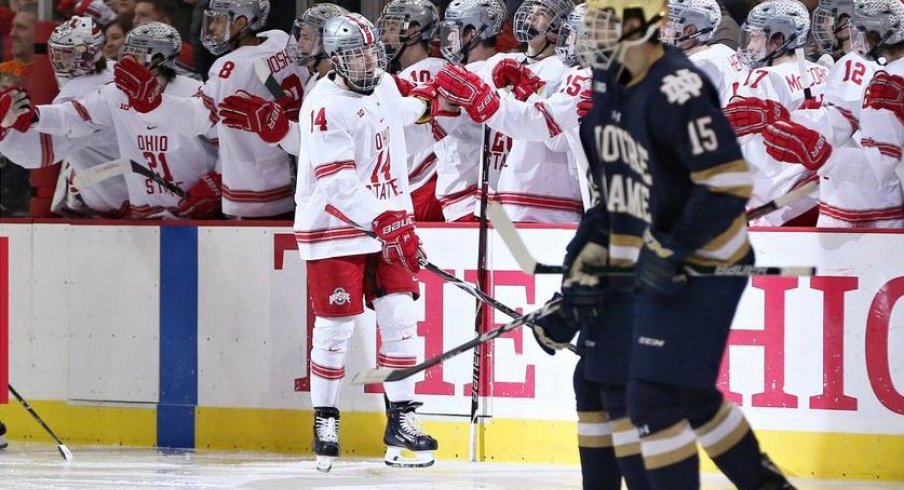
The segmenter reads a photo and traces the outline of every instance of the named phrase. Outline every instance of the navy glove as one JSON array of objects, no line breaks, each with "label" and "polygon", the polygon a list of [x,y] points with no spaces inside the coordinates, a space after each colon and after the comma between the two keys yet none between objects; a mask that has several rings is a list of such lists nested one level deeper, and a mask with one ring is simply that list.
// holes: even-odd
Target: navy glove
[{"label": "navy glove", "polygon": [[690,251],[687,247],[678,243],[667,234],[654,234],[649,228],[644,235],[644,245],[641,250],[637,263],[636,281],[640,288],[651,290],[662,295],[674,295],[680,292],[685,286],[687,278],[683,270],[684,260]]},{"label": "navy glove", "polygon": [[[542,350],[549,355],[555,355],[556,351],[563,349],[572,340],[580,328],[564,319],[561,308],[555,313],[539,319],[533,324],[531,329],[535,339]],[[560,293],[555,293],[551,300],[554,300],[562,296]]]}]

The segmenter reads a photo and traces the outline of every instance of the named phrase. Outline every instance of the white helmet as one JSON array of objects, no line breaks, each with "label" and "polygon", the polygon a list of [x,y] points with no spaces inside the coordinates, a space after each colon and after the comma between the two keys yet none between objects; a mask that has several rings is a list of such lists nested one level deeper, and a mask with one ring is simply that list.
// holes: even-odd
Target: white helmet
[{"label": "white helmet", "polygon": [[329,18],[323,28],[323,47],[326,55],[330,57],[334,69],[351,89],[358,92],[369,93],[381,82],[387,63],[385,50],[376,30],[370,21],[356,12]]},{"label": "white helmet", "polygon": [[[481,41],[493,38],[501,32],[502,26],[507,16],[507,10],[504,3],[499,0],[453,0],[446,9],[444,20],[440,27],[441,52],[444,58],[455,63],[467,63],[468,53],[471,48]],[[470,29],[474,29],[473,36],[466,45],[463,39]]]},{"label": "white helmet", "polygon": [[[233,39],[238,38],[247,33],[254,32],[264,27],[270,10],[270,0],[211,0],[204,14],[201,30],[201,43],[211,54],[220,55],[230,50]],[[246,24],[244,28],[234,35],[231,33],[233,24],[240,18],[246,18]]]},{"label": "white helmet", "polygon": [[560,29],[565,23],[568,15],[574,8],[573,0],[525,0],[515,12],[513,24],[514,35],[518,42],[526,43],[540,36],[545,36],[549,41],[549,35],[558,33]]},{"label": "white helmet", "polygon": [[560,30],[555,49],[557,56],[568,66],[579,64],[583,67],[589,66],[589,58],[586,54],[587,43],[580,40],[581,37],[586,35],[587,31],[584,25],[584,21],[586,10],[586,4],[578,4],[568,16],[565,23]]},{"label": "white helmet", "polygon": [[797,0],[768,0],[753,8],[749,13],[746,21],[742,28],[738,51],[741,58],[748,66],[756,67],[770,64],[777,57],[788,53],[799,47],[805,47],[810,26],[810,16],[806,7]]},{"label": "white helmet", "polygon": [[301,16],[297,17],[293,23],[290,39],[287,46],[288,51],[295,59],[298,65],[305,65],[310,61],[326,57],[323,53],[322,35],[324,25],[329,18],[349,13],[345,8],[331,3],[324,3],[315,5],[307,9]]},{"label": "white helmet", "polygon": [[[860,53],[871,58],[876,59],[881,55],[886,47],[904,41],[904,3],[900,0],[855,0],[851,22],[854,34],[852,43]],[[868,33],[873,33],[874,42],[868,42]]]},{"label": "white helmet", "polygon": [[176,68],[176,59],[180,53],[182,41],[178,31],[170,25],[159,22],[150,22],[134,28],[127,34],[125,42],[120,50],[119,57],[121,58],[125,55],[131,55],[148,67],[162,66],[172,68]]},{"label": "white helmet", "polygon": [[721,8],[716,0],[668,0],[668,15],[661,30],[660,39],[662,43],[679,47],[683,49],[688,49],[701,44],[706,44],[711,41],[722,20]]},{"label": "white helmet", "polygon": [[820,53],[829,53],[838,56],[842,54],[843,40],[838,34],[850,35],[850,21],[853,10],[853,0],[819,0],[818,6],[814,9],[811,19],[811,32]]},{"label": "white helmet", "polygon": [[[384,8],[377,22],[377,27],[389,57],[394,59],[402,53],[406,46],[421,42],[431,42],[439,26],[439,13],[437,7],[429,0],[391,0]],[[408,31],[415,23],[419,26],[415,34],[409,36]]]},{"label": "white helmet", "polygon": [[[590,64],[595,68],[606,70],[617,60],[621,62],[622,58],[629,55],[628,48],[648,42],[657,34],[665,16],[666,4],[664,0],[587,0],[587,11],[585,15],[585,25],[588,33],[580,38],[588,45],[586,53],[590,58]],[[629,20],[632,30],[624,32],[625,20]]]},{"label": "white helmet", "polygon": [[96,71],[96,66],[102,56],[102,49],[105,43],[105,38],[99,25],[90,17],[74,16],[54,29],[48,41],[48,54],[57,78],[63,80],[93,73]]}]

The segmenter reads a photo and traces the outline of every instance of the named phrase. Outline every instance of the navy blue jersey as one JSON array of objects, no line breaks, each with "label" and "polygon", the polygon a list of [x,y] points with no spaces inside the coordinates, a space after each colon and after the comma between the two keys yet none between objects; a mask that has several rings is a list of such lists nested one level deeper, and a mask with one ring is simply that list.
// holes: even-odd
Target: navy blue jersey
[{"label": "navy blue jersey", "polygon": [[752,189],[752,179],[733,130],[721,112],[717,91],[706,77],[677,49],[665,48],[663,55],[655,61],[644,76],[627,85],[613,82],[611,73],[594,72],[594,107],[582,122],[581,135],[595,181],[602,189],[609,217],[596,219],[608,227],[610,256],[613,265],[629,265],[634,263],[642,245],[644,232],[649,225],[654,234],[666,234],[690,252],[687,263],[703,265],[732,264],[744,258],[750,250],[746,229],[745,206]]}]

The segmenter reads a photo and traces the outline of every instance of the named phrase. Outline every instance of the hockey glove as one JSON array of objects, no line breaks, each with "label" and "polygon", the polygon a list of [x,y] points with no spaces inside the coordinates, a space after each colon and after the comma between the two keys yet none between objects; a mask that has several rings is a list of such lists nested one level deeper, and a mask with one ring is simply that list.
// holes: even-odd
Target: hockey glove
[{"label": "hockey glove", "polygon": [[593,106],[592,93],[591,88],[586,88],[580,92],[578,101],[577,106],[577,112],[580,119],[584,118],[591,110]]},{"label": "hockey glove", "polygon": [[753,134],[759,134],[770,124],[780,120],[787,120],[791,117],[789,111],[779,103],[774,101],[755,98],[734,97],[724,110],[726,116],[738,137]]},{"label": "hockey glove", "polygon": [[157,108],[162,101],[163,86],[155,75],[146,67],[130,56],[126,56],[115,65],[114,72],[114,84],[128,96],[130,104],[137,112],[144,113],[150,112]]},{"label": "hockey glove", "polygon": [[822,167],[832,154],[833,149],[823,136],[816,131],[794,122],[779,121],[767,127],[763,134],[766,150],[769,155],[777,160],[787,163],[800,164],[809,170],[815,171]]},{"label": "hockey glove", "polygon": [[81,0],[74,6],[74,15],[83,16],[87,15],[91,17],[101,26],[106,26],[116,19],[117,14],[113,9],[102,0]]},{"label": "hockey glove", "polygon": [[798,110],[818,110],[823,107],[823,103],[820,99],[816,98],[809,98],[811,99],[806,99],[802,102],[798,108]]},{"label": "hockey glove", "polygon": [[484,82],[477,75],[458,65],[448,64],[435,77],[435,85],[439,94],[454,104],[463,107],[474,122],[483,123],[497,112],[500,106],[499,96],[494,89]]},{"label": "hockey glove", "polygon": [[223,124],[232,128],[256,133],[265,141],[269,143],[277,143],[285,137],[289,130],[289,121],[284,110],[278,103],[261,98],[241,90],[235,94],[227,97],[219,105],[219,115]]},{"label": "hockey glove", "polygon": [[221,190],[221,175],[214,172],[210,172],[199,179],[197,183],[188,190],[187,196],[180,201],[178,207],[180,217],[192,219],[208,219],[216,216],[221,205],[221,199],[222,195]]},{"label": "hockey glove", "polygon": [[892,75],[884,71],[879,71],[875,75],[866,92],[864,99],[864,107],[880,110],[888,110],[894,113],[900,121],[904,124],[904,78],[897,75]]},{"label": "hockey glove", "polygon": [[504,58],[493,68],[492,75],[492,80],[496,87],[501,89],[506,87],[511,86],[514,94],[518,100],[525,101],[532,95],[538,93],[546,84],[531,71],[529,67],[519,62],[512,58]]},{"label": "hockey glove", "polygon": [[[542,350],[549,355],[555,355],[556,351],[564,349],[570,342],[579,330],[579,325],[566,321],[561,311],[562,306],[560,306],[559,312],[555,314],[549,315],[537,320],[531,329],[535,339]],[[555,293],[550,301],[563,297],[561,293]]]},{"label": "hockey glove", "polygon": [[413,218],[404,211],[385,211],[376,217],[372,224],[374,232],[382,243],[382,255],[385,262],[392,264],[396,263],[401,265],[410,272],[415,273],[420,270],[420,259],[424,257],[420,247],[420,241],[415,232],[415,224]]},{"label": "hockey glove", "polygon": [[11,128],[21,132],[27,131],[36,115],[34,107],[24,89],[19,86],[11,86],[0,93],[0,128],[5,131]]},{"label": "hockey glove", "polygon": [[673,295],[679,293],[685,286],[687,279],[683,272],[684,260],[690,252],[686,247],[678,243],[667,234],[659,234],[655,235],[648,229],[644,236],[644,245],[641,249],[637,263],[636,281],[639,287],[664,295]]}]

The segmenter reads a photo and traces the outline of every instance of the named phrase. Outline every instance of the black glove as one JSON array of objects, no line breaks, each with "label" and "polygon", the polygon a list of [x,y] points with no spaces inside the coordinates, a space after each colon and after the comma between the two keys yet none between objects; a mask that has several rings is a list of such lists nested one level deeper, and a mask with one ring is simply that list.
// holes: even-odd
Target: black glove
[{"label": "black glove", "polygon": [[[556,312],[539,319],[533,324],[531,329],[535,339],[542,350],[549,355],[555,355],[556,351],[563,349],[572,340],[579,329],[579,327],[567,321],[562,315],[562,305],[560,309]],[[555,293],[551,300],[553,300],[563,296],[559,293]]]},{"label": "black glove", "polygon": [[690,253],[689,248],[678,243],[669,234],[655,234],[648,229],[644,237],[644,245],[640,252],[637,264],[637,272],[636,277],[638,286],[664,295],[674,295],[680,292],[685,286],[687,278],[683,270],[685,257]]}]

